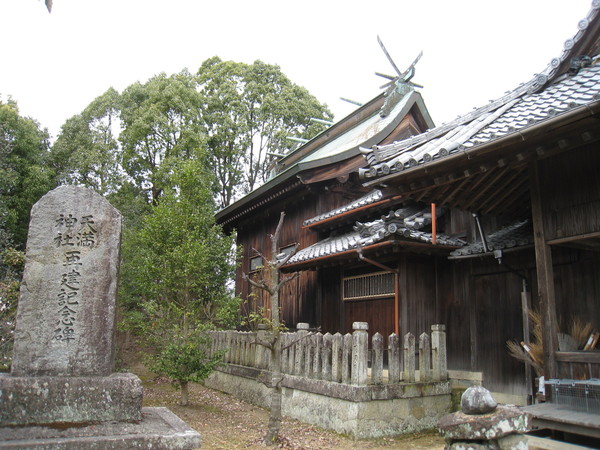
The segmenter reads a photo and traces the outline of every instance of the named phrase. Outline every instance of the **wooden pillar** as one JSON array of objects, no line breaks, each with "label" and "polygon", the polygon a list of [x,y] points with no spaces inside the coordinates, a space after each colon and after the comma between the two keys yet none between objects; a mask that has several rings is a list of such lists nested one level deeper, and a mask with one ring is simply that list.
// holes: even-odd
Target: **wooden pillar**
[{"label": "wooden pillar", "polygon": [[[479,329],[478,325],[479,311],[479,300],[476,295],[475,286],[475,275],[470,275],[465,287],[467,291],[469,318],[470,344],[470,365],[471,371],[477,371],[479,362],[478,359],[478,333]],[[469,262],[469,273],[473,274],[473,263],[471,259]]]},{"label": "wooden pillar", "polygon": [[558,330],[555,300],[554,279],[551,248],[546,242],[542,204],[542,196],[540,186],[538,161],[534,161],[529,166],[532,217],[537,271],[538,293],[542,323],[542,338],[544,350],[545,379],[558,377],[558,371],[555,354],[558,348]]},{"label": "wooden pillar", "polygon": [[399,311],[400,281],[399,268],[394,273],[394,332],[396,335],[400,335],[399,326],[400,315]]},{"label": "wooden pillar", "polygon": [[[523,329],[523,341],[527,343],[531,342],[531,336],[529,322],[529,313],[531,309],[531,293],[527,289],[529,288],[526,281],[522,280],[523,289],[521,293],[522,323]],[[525,364],[525,378],[527,389],[527,404],[533,404],[535,395],[535,389],[533,381],[533,375],[531,366]]]},{"label": "wooden pillar", "polygon": [[403,253],[399,259],[400,266],[399,269],[399,275],[401,282],[399,285],[399,294],[400,324],[400,336],[404,336],[409,330],[408,289],[407,283],[408,277],[408,271],[406,254]]}]

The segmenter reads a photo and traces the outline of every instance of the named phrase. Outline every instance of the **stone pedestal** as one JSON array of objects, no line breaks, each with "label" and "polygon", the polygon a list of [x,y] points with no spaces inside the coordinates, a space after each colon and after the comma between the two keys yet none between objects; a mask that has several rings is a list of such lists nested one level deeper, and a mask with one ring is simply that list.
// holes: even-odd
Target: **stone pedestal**
[{"label": "stone pedestal", "polygon": [[132,374],[114,373],[114,335],[121,227],[121,214],[102,197],[89,189],[71,186],[62,186],[45,195],[32,208],[23,281],[17,313],[11,374],[0,374],[0,449],[42,448],[47,449],[106,449],[161,448],[194,449],[200,447],[200,435],[164,408],[142,408],[143,389],[139,378]]},{"label": "stone pedestal", "polygon": [[84,449],[105,450],[156,449],[196,449],[201,446],[200,435],[165,407],[142,408],[142,419],[138,422],[104,422],[96,424],[82,424],[76,427],[56,426],[0,427],[0,449],[21,450],[25,449],[54,450],[80,450]]},{"label": "stone pedestal", "polygon": [[[487,414],[471,415],[459,412],[445,416],[438,422],[438,429],[441,435],[446,439],[447,449],[503,449],[502,439],[509,436],[530,432],[530,419],[529,415],[516,407],[498,406],[495,411]],[[528,448],[524,438],[523,443],[524,447],[516,448]],[[514,448],[514,442],[510,448]]]},{"label": "stone pedestal", "polygon": [[461,411],[442,417],[438,423],[438,429],[441,435],[446,439],[446,450],[485,450],[514,449],[524,450],[528,448],[527,440],[522,435],[530,430],[530,416],[518,408],[498,405],[488,390],[480,386],[472,386],[463,393],[461,400]]},{"label": "stone pedestal", "polygon": [[2,395],[0,413],[0,425],[21,425],[67,423],[95,423],[111,421],[139,422],[142,418],[141,410],[143,395],[143,390],[140,379],[133,374],[115,373],[107,377],[15,377],[0,373],[0,391]]}]

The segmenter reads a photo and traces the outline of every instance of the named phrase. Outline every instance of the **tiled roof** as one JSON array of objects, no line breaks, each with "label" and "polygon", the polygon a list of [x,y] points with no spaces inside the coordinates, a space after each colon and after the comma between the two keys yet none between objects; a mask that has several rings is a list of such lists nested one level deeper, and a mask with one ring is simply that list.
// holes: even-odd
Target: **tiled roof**
[{"label": "tiled roof", "polygon": [[600,6],[600,2],[594,2],[591,10],[587,17],[578,24],[580,30],[576,36],[565,43],[565,49],[559,58],[555,58],[542,73],[496,100],[448,123],[411,138],[386,145],[360,149],[368,164],[367,168],[360,169],[360,177],[372,180],[417,166],[424,166],[433,161],[482,145],[511,134],[520,132],[534,125],[578,107],[600,100],[600,67],[595,59],[591,62],[591,66],[582,68],[575,74],[565,74],[556,78],[558,69],[566,59],[574,56],[571,50],[582,37],[592,20],[596,18]]},{"label": "tiled roof", "polygon": [[[391,212],[380,219],[366,223],[357,222],[353,231],[337,236],[331,236],[319,242],[299,251],[288,261],[287,265],[291,265],[310,261],[319,258],[330,256],[361,247],[365,247],[382,241],[392,236],[396,236],[404,240],[425,243],[432,243],[432,233],[421,230],[432,223],[430,209],[415,205],[401,208]],[[444,246],[461,246],[466,243],[462,240],[437,233],[436,238],[437,244]],[[438,212],[443,215],[443,210]]]},{"label": "tiled roof", "polygon": [[339,215],[374,203],[382,199],[384,194],[379,190],[377,189],[370,192],[364,196],[340,207],[306,220],[303,223],[304,226],[309,226],[313,224]]},{"label": "tiled roof", "polygon": [[[489,251],[498,250],[503,250],[527,246],[533,244],[533,234],[531,220],[524,220],[506,227],[486,237],[486,243]],[[450,253],[450,257],[458,257],[470,255],[484,254],[483,242],[479,241],[465,246]]]},{"label": "tiled roof", "polygon": [[466,151],[474,147],[522,130],[535,124],[583,105],[600,100],[600,64],[580,70],[577,75],[564,77],[540,93],[526,94],[513,99],[511,94],[507,102],[490,110],[480,109],[451,123],[410,139],[370,149],[364,153],[370,167],[366,169],[361,169],[361,176],[368,179],[383,176],[437,160],[456,153]]}]

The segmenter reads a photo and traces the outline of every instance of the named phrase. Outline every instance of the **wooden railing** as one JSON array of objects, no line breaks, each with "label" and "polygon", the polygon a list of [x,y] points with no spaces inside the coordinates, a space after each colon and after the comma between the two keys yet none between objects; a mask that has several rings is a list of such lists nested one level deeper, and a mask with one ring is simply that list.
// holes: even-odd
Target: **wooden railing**
[{"label": "wooden railing", "polygon": [[[282,333],[282,370],[285,374],[346,384],[362,386],[370,384],[427,382],[447,380],[446,344],[445,325],[432,325],[430,335],[423,333],[417,338],[409,332],[401,339],[395,334],[389,335],[387,348],[384,348],[384,339],[380,333],[374,333],[369,346],[368,323],[356,321],[353,325],[354,332],[345,335],[337,334],[310,333],[308,324],[298,323],[298,332]],[[257,342],[267,342],[267,332],[212,331],[212,352],[225,351],[224,363],[269,370],[270,354],[268,349]],[[387,370],[384,370],[384,356],[387,352]]]},{"label": "wooden railing", "polygon": [[558,378],[569,379],[584,380],[594,378],[600,378],[600,351],[579,351],[575,352],[554,352],[558,366]]}]

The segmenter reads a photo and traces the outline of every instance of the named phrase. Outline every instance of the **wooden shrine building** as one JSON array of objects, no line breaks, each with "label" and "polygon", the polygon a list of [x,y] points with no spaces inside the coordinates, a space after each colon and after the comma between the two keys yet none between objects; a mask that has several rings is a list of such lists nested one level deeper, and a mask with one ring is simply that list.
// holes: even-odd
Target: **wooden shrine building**
[{"label": "wooden shrine building", "polygon": [[[527,314],[530,310],[540,313],[543,354],[539,362],[546,377],[600,378],[600,353],[565,346],[563,337],[574,319],[588,323],[600,330],[600,32],[600,18],[596,1],[574,37],[567,42],[562,53],[534,78],[492,102],[435,128],[419,95],[399,80],[393,95],[380,96],[281,160],[278,173],[266,184],[217,214],[217,220],[230,230],[236,229],[244,252],[240,272],[252,273],[261,266],[252,249],[268,252],[268,234],[273,232],[281,211],[287,214],[282,251],[297,243],[300,248],[284,269],[302,273],[283,293],[283,316],[289,328],[302,321],[321,328],[323,332],[349,332],[353,321],[369,322],[370,332],[419,334],[435,323],[446,324],[449,369],[483,373],[483,385],[495,392],[507,394],[510,401],[525,403],[532,386],[523,363],[508,355],[506,341],[531,342],[536,338]],[[235,291],[247,299],[250,290],[238,275]]]}]

